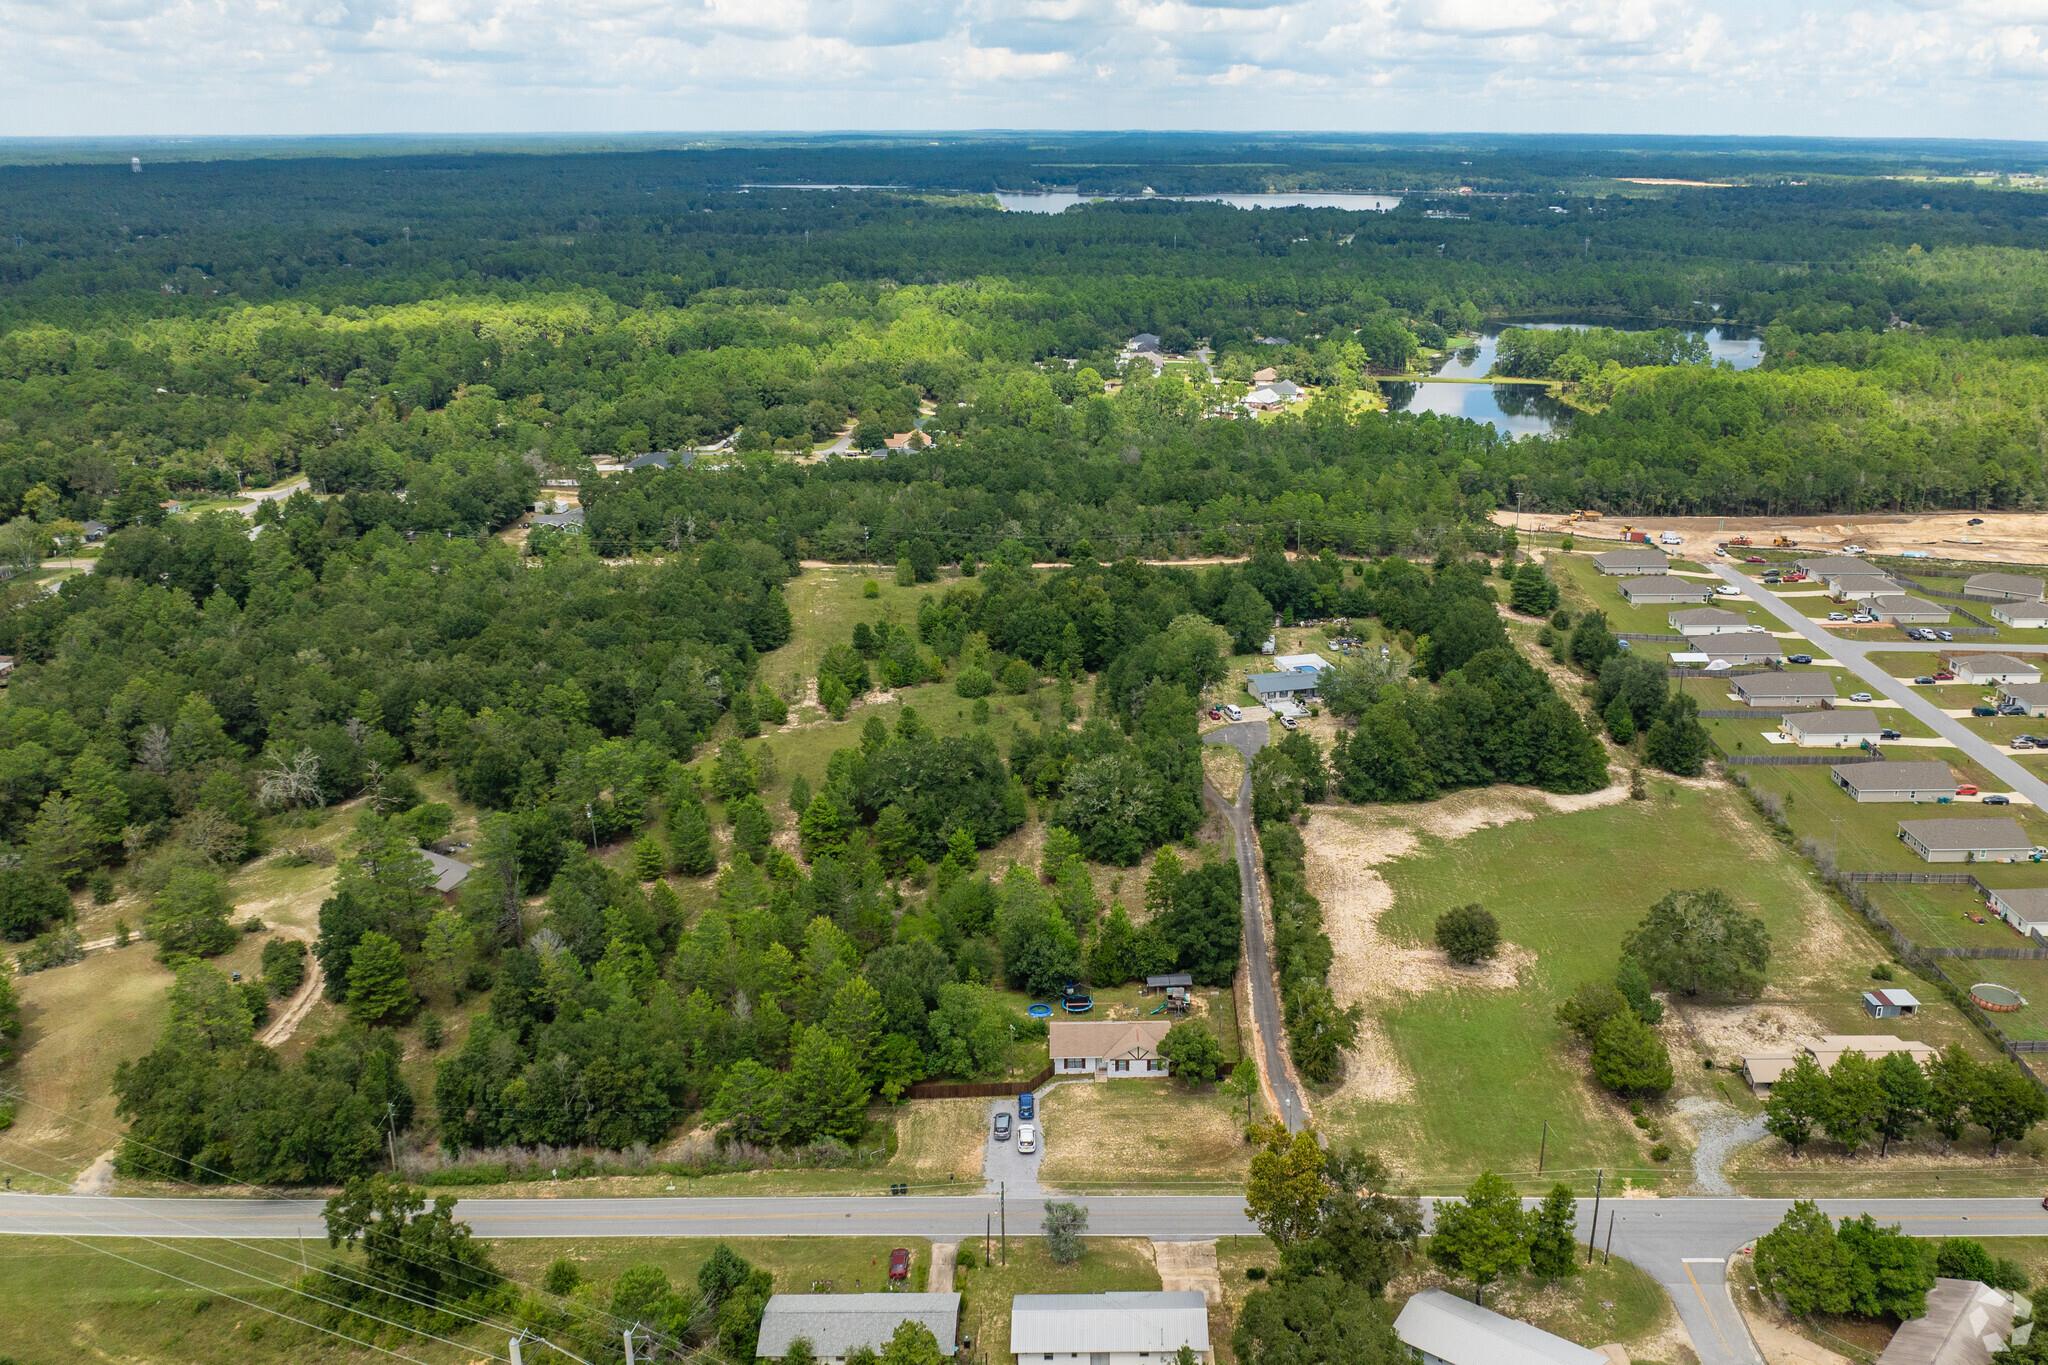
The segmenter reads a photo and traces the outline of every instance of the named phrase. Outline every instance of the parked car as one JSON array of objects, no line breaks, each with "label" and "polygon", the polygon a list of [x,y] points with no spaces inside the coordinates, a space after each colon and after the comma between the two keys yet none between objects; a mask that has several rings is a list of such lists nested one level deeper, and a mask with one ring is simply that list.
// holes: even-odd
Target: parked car
[{"label": "parked car", "polygon": [[1017,1107],[1018,1117],[1023,1120],[1031,1120],[1035,1118],[1035,1095],[1028,1091],[1018,1096]]},{"label": "parked car", "polygon": [[1003,1112],[996,1115],[994,1119],[993,1134],[997,1142],[1008,1141],[1011,1135],[1013,1122],[1009,1113]]},{"label": "parked car", "polygon": [[2023,716],[2027,714],[2027,708],[2023,705],[2011,702],[1999,706],[1999,714],[2007,716]]},{"label": "parked car", "polygon": [[1717,585],[1714,590],[1717,595],[1728,597],[1733,597],[1741,595],[1740,590],[1732,585]]},{"label": "parked car", "polygon": [[1975,717],[1992,717],[1998,714],[1997,708],[1990,706],[1980,705],[1972,708],[1971,714]]},{"label": "parked car", "polygon": [[1848,699],[1855,702],[1869,702],[1873,700],[1872,694],[1865,692],[1852,693]]},{"label": "parked car", "polygon": [[1208,718],[1212,720],[1222,720],[1222,710],[1218,707],[1211,707],[1208,712]]},{"label": "parked car", "polygon": [[1754,564],[1763,564],[1767,562],[1762,556],[1747,556],[1744,560],[1745,563]]},{"label": "parked car", "polygon": [[1934,632],[1941,642],[1953,642],[1955,637],[1951,631],[1938,629]]},{"label": "parked car", "polygon": [[1880,735],[1880,739],[1885,741],[1901,739],[1903,737],[1901,732],[1895,729],[1887,728],[1881,730]]},{"label": "parked car", "polygon": [[2033,740],[2025,737],[2015,737],[2011,742],[2010,747],[2017,750],[2030,749],[2035,747]]},{"label": "parked car", "polygon": [[1982,804],[2001,805],[2009,805],[2011,800],[2008,796],[2000,794],[1985,795],[1982,799]]},{"label": "parked car", "polygon": [[1924,675],[1915,678],[1914,681],[1916,685],[1930,685],[1934,684],[1934,677]]},{"label": "parked car", "polygon": [[1933,675],[1936,681],[1941,682],[1952,681],[1954,677],[1953,672],[1946,670],[1941,670]]},{"label": "parked car", "polygon": [[1037,1137],[1035,1125],[1028,1123],[1019,1124],[1017,1132],[1018,1136],[1017,1150],[1021,1153],[1032,1153],[1037,1151]]},{"label": "parked car", "polygon": [[888,1275],[889,1280],[893,1282],[905,1281],[909,1277],[911,1254],[907,1248],[897,1248],[891,1250]]},{"label": "parked car", "polygon": [[1234,722],[1242,720],[1243,713],[1241,708],[1235,704],[1226,703],[1220,708],[1224,717]]},{"label": "parked car", "polygon": [[1852,623],[1865,624],[1875,623],[1876,618],[1868,613],[1858,612],[1850,618]]},{"label": "parked car", "polygon": [[1978,787],[1973,784],[1961,784],[1956,789],[1956,795],[1963,796],[1968,796],[1977,795],[1979,791]]},{"label": "parked car", "polygon": [[1850,618],[1847,613],[1837,612],[1829,612],[1827,618],[1830,622],[1839,622],[1846,621]]},{"label": "parked car", "polygon": [[1788,656],[1788,662],[1795,664],[1810,664],[1814,661],[1811,655],[1802,653]]},{"label": "parked car", "polygon": [[1297,721],[1292,717],[1282,716],[1280,722],[1285,730],[1294,731],[1299,727]]}]

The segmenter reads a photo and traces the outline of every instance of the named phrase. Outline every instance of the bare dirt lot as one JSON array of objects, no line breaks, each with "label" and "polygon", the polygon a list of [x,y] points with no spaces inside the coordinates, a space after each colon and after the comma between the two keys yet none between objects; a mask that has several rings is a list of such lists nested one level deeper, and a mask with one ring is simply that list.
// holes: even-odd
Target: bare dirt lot
[{"label": "bare dirt lot", "polygon": [[[1711,545],[1724,536],[1746,534],[1764,545],[1779,534],[1797,541],[1801,550],[1836,551],[1853,542],[1876,554],[1897,554],[1907,550],[1923,550],[1936,557],[2005,563],[2048,564],[2048,513],[1950,511],[1918,514],[1823,515],[1794,517],[1646,517],[1613,515],[1572,528],[1594,538],[1619,537],[1622,523],[1656,534],[1670,529],[1684,538],[1681,554],[1711,553]],[[1522,530],[1563,529],[1562,514],[1523,513],[1519,523]],[[1500,511],[1492,518],[1501,525],[1517,525],[1513,511]],[[1968,525],[1973,518],[1982,518],[1983,525]]]}]

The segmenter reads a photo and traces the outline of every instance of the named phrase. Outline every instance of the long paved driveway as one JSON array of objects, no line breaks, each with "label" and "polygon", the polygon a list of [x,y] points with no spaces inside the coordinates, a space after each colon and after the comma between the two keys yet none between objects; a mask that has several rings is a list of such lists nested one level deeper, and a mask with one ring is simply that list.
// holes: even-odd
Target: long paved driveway
[{"label": "long paved driveway", "polygon": [[[1274,986],[1274,974],[1261,906],[1262,877],[1256,859],[1251,810],[1251,761],[1269,738],[1269,724],[1262,720],[1230,724],[1204,735],[1204,742],[1229,745],[1242,753],[1247,766],[1234,802],[1217,795],[1219,807],[1232,828],[1240,878],[1252,1010],[1262,1052],[1260,1060],[1267,1082],[1289,1131],[1300,1131],[1308,1113],[1284,1058],[1283,1018]],[[1205,788],[1215,793],[1205,776]]]},{"label": "long paved driveway", "polygon": [[[1858,641],[1831,633],[1784,601],[1768,589],[1729,566],[1716,565],[1716,572],[1864,681],[1874,691],[1886,696],[2035,805],[2048,809],[2048,783],[2019,764],[1998,747],[1918,695],[1911,684],[1901,682],[1867,657],[1874,650],[1889,652],[1915,648],[1911,643]],[[1921,651],[1955,647],[1919,645]]]}]

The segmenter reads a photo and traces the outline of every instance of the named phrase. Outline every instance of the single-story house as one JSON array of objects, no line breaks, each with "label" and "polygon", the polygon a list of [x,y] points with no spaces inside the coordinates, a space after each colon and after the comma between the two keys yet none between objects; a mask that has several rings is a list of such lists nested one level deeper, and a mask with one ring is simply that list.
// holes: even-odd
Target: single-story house
[{"label": "single-story house", "polygon": [[1933,801],[1954,796],[1958,781],[1947,763],[1936,761],[1880,761],[1882,762],[1838,765],[1830,769],[1833,781],[1859,803]]},{"label": "single-story house", "polygon": [[1944,660],[1959,682],[1974,684],[1981,683],[2004,683],[2031,684],[2041,682],[2041,671],[2036,665],[2008,655],[1989,653],[1949,656]]},{"label": "single-story house", "polygon": [[1812,578],[1830,579],[1836,575],[1853,574],[1877,575],[1883,573],[1880,569],[1859,558],[1848,556],[1817,556],[1797,559],[1795,563],[1800,570]]},{"label": "single-story house", "polygon": [[1772,672],[1747,675],[1730,680],[1731,690],[1748,706],[1794,707],[1813,706],[1836,697],[1837,693],[1833,676],[1825,672]]},{"label": "single-story house", "polygon": [[2048,716],[2048,684],[2032,683],[2000,684],[1997,694],[2002,702],[2018,704],[2026,708],[2026,714],[2037,717]]},{"label": "single-story house", "polygon": [[913,429],[907,432],[893,434],[886,437],[884,443],[885,447],[892,452],[900,452],[921,450],[931,444],[930,439],[920,430]]},{"label": "single-story house", "polygon": [[1989,599],[2040,602],[2044,596],[2044,580],[2036,577],[1993,572],[1973,575],[1965,580],[1964,591],[1967,595]]},{"label": "single-story house", "polygon": [[1253,389],[1244,400],[1248,406],[1264,410],[1274,410],[1300,398],[1301,390],[1290,381],[1279,380]]},{"label": "single-story house", "polygon": [[108,525],[96,520],[87,520],[82,527],[82,535],[84,540],[89,543],[103,541],[109,533]]},{"label": "single-story house", "polygon": [[1274,367],[1264,367],[1255,371],[1252,379],[1253,385],[1262,385],[1271,383],[1278,378],[1277,371]]},{"label": "single-story house", "polygon": [[1675,652],[1668,658],[1673,667],[1695,666],[1711,668],[1717,663],[1730,667],[1766,663],[1783,663],[1785,657],[1780,647],[1766,635],[1755,633],[1745,637],[1722,636],[1712,638],[1712,643],[1698,650]]},{"label": "single-story house", "polygon": [[1090,1294],[1015,1295],[1011,1306],[1010,1343],[1016,1365],[1040,1365],[1047,1360],[1087,1365],[1166,1365],[1185,1345],[1201,1363],[1212,1361],[1205,1295],[1199,1290],[1181,1291],[1133,1291]]},{"label": "single-story house", "polygon": [[1672,629],[1690,638],[1749,632],[1752,625],[1746,615],[1716,608],[1701,608],[1687,611],[1669,613],[1667,620]]},{"label": "single-story house", "polygon": [[1269,705],[1277,700],[1313,697],[1319,682],[1319,675],[1313,672],[1291,672],[1289,673],[1255,674],[1247,677],[1246,686],[1261,703]]},{"label": "single-story house", "polygon": [[1657,549],[1644,545],[1632,545],[1594,556],[1593,562],[1602,575],[1623,576],[1668,573],[1670,559]]},{"label": "single-story house", "polygon": [[2020,824],[2010,817],[1965,817],[1899,822],[1899,839],[1927,862],[2016,861],[2030,857],[2034,845]]},{"label": "single-story house", "polygon": [[2000,888],[1989,891],[1989,906],[2004,920],[2022,933],[2032,934],[2037,930],[2048,936],[2048,888],[2025,888],[2007,889]]},{"label": "single-story house", "polygon": [[1886,576],[1878,575],[1853,574],[1840,576],[1830,583],[1830,593],[1837,601],[1850,601],[1901,594],[1905,592],[1904,585]]},{"label": "single-story house", "polygon": [[1821,746],[1848,747],[1879,744],[1884,728],[1873,710],[1841,709],[1812,712],[1795,712],[1780,718],[1780,731],[1800,746],[1809,747]]},{"label": "single-story house", "polygon": [[1285,672],[1320,671],[1333,667],[1328,661],[1317,653],[1276,656],[1273,661],[1276,669]]},{"label": "single-story house", "polygon": [[1168,1064],[1156,1050],[1171,1026],[1163,1020],[1054,1021],[1048,1025],[1048,1044],[1056,1076],[1093,1076],[1099,1078],[1162,1078],[1168,1075]]},{"label": "single-story house", "polygon": [[1921,625],[1938,625],[1948,623],[1951,614],[1948,608],[1926,600],[1908,595],[1886,595],[1867,599],[1862,603],[1864,610],[1882,619],[1902,624]]},{"label": "single-story house", "polygon": [[1124,350],[1132,354],[1160,354],[1162,350],[1160,337],[1156,334],[1142,333],[1130,338]]},{"label": "single-story house", "polygon": [[1903,1322],[1877,1360],[1877,1365],[1986,1365],[2013,1335],[2016,1306],[2007,1295],[1976,1281],[1940,1277],[1926,1296],[1926,1314]]},{"label": "single-story house", "polygon": [[460,886],[474,870],[473,866],[430,850],[422,849],[421,855],[431,867],[435,877],[433,890],[449,903],[453,904]]},{"label": "single-story house", "polygon": [[2030,600],[2008,600],[1997,602],[1989,608],[1989,613],[1993,619],[2018,629],[2036,629],[2048,627],[2048,603]]},{"label": "single-story house", "polygon": [[1713,595],[1711,587],[1704,583],[1669,575],[1654,574],[1628,577],[1619,585],[1619,595],[1632,604],[1641,605],[1710,600]]},{"label": "single-story house", "polygon": [[638,456],[625,465],[625,470],[629,472],[640,469],[651,468],[665,471],[673,467],[689,468],[694,460],[696,452],[662,450],[648,452]]},{"label": "single-story house", "polygon": [[579,506],[558,513],[535,513],[530,520],[530,525],[535,529],[546,527],[553,527],[571,534],[580,534],[584,531],[585,517],[585,510]]},{"label": "single-story house", "polygon": [[1863,993],[1863,1003],[1867,1013],[1876,1018],[1908,1017],[1916,1014],[1920,1003],[1911,993],[1902,989],[1884,988]]},{"label": "single-story house", "polygon": [[1421,1365],[1608,1365],[1609,1357],[1526,1323],[1489,1310],[1442,1289],[1431,1287],[1411,1296],[1394,1322],[1394,1333]]},{"label": "single-story house", "polygon": [[917,1321],[933,1333],[942,1355],[949,1357],[956,1351],[960,1293],[878,1292],[845,1294],[773,1294],[761,1317],[756,1356],[763,1359],[781,1359],[799,1336],[809,1341],[815,1358],[824,1365],[840,1365],[848,1355],[863,1346],[879,1354],[904,1321]]},{"label": "single-story house", "polygon": [[1810,1059],[1823,1070],[1831,1068],[1845,1053],[1855,1051],[1873,1061],[1879,1061],[1895,1052],[1905,1052],[1922,1065],[1935,1055],[1936,1049],[1922,1042],[1901,1039],[1891,1035],[1827,1035],[1790,1049],[1743,1055],[1744,1078],[1758,1094],[1765,1094],[1802,1057]]}]

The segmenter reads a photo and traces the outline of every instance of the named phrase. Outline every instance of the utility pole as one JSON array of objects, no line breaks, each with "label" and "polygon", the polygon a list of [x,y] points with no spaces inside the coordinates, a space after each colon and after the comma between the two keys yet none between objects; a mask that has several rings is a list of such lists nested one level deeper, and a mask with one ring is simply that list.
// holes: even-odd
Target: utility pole
[{"label": "utility pole", "polygon": [[1005,1267],[1007,1266],[1007,1236],[1006,1213],[1006,1181],[999,1184],[999,1216],[1001,1228],[1002,1248],[1002,1260]]},{"label": "utility pole", "polygon": [[1540,1177],[1543,1172],[1547,1150],[1547,1133],[1548,1125],[1546,1119],[1543,1124],[1542,1140],[1539,1149],[1539,1161],[1537,1173]]},{"label": "utility pole", "polygon": [[593,808],[591,803],[586,803],[586,817],[590,824],[591,829],[592,849],[594,853],[597,846],[597,837],[594,820]]},{"label": "utility pole", "polygon": [[387,1102],[387,1137],[392,1167],[395,1174],[398,1167],[395,1149],[395,1102]]},{"label": "utility pole", "polygon": [[1595,1244],[1598,1233],[1598,1216],[1602,1185],[1604,1178],[1604,1167],[1596,1173],[1596,1201],[1589,1235],[1588,1256],[1588,1264],[1592,1262],[1595,1252]]},{"label": "utility pole", "polygon": [[523,1357],[521,1347],[522,1337],[510,1338],[509,1345],[510,1365],[523,1365]]},{"label": "utility pole", "polygon": [[623,1334],[625,1357],[625,1365],[635,1365],[636,1359],[634,1345],[634,1332],[637,1328],[627,1328]]},{"label": "utility pole", "polygon": [[1603,1256],[1603,1265],[1611,1264],[1611,1247],[1616,1211],[1609,1210],[1609,1226]]}]

